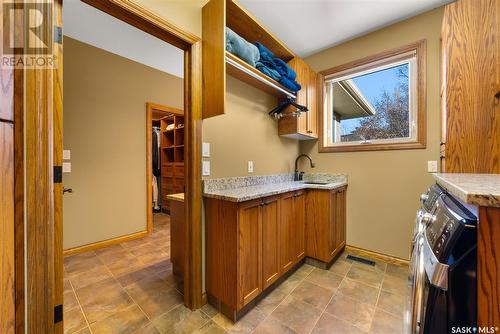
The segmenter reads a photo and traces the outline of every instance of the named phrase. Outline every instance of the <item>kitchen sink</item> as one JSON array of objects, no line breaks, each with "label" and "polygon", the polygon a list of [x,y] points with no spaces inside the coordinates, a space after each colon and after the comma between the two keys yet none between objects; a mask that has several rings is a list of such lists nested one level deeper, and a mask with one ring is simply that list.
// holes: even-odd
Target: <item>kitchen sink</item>
[{"label": "kitchen sink", "polygon": [[318,181],[303,181],[304,184],[319,185],[326,185],[331,183],[332,182]]}]

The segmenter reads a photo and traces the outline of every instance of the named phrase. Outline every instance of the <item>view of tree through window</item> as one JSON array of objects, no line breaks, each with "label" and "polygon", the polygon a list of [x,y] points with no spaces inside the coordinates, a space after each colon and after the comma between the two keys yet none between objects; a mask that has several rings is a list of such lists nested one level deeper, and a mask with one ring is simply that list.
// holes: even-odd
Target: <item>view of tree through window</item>
[{"label": "view of tree through window", "polygon": [[399,65],[337,82],[333,90],[334,114],[333,130],[335,142],[343,142],[364,141],[382,139],[410,138],[409,85],[409,62]]}]

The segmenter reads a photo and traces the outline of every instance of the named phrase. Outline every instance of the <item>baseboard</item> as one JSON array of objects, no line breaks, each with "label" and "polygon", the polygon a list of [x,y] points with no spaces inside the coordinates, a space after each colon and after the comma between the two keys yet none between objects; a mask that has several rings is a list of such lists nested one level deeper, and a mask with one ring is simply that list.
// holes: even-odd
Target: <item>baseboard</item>
[{"label": "baseboard", "polygon": [[349,245],[346,245],[346,246],[345,250],[355,255],[371,257],[377,259],[390,263],[402,265],[407,265],[409,264],[409,260],[403,259],[396,257],[380,253]]},{"label": "baseboard", "polygon": [[124,242],[142,238],[148,236],[148,231],[146,230],[127,235],[101,241],[85,245],[67,249],[63,251],[63,256],[68,256],[90,251],[98,249],[103,248],[116,244]]}]

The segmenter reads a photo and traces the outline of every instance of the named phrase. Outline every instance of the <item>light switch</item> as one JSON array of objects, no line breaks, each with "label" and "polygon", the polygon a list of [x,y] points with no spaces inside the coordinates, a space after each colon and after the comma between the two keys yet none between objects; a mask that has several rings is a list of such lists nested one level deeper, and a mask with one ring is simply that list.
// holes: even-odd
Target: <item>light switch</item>
[{"label": "light switch", "polygon": [[203,161],[202,164],[202,175],[205,176],[209,176],[210,174],[210,161]]},{"label": "light switch", "polygon": [[204,142],[202,144],[202,157],[210,157],[210,143]]},{"label": "light switch", "polygon": [[247,169],[248,173],[253,173],[254,170],[254,166],[253,161],[248,161],[248,167]]},{"label": "light switch", "polygon": [[63,150],[63,160],[70,160],[71,158],[71,151],[69,150]]},{"label": "light switch", "polygon": [[435,173],[439,170],[438,169],[437,161],[428,161],[428,172],[431,173]]},{"label": "light switch", "polygon": [[63,173],[71,173],[71,162],[63,162],[62,169],[63,169]]}]

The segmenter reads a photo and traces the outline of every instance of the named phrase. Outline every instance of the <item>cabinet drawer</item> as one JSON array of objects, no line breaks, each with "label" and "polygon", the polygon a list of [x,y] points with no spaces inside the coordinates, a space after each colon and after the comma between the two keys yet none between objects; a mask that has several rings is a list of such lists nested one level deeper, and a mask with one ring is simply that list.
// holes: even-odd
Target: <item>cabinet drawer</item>
[{"label": "cabinet drawer", "polygon": [[168,194],[174,193],[174,188],[173,184],[169,184],[165,185],[162,185],[161,190],[161,195]]},{"label": "cabinet drawer", "polygon": [[164,177],[172,177],[174,173],[174,166],[170,164],[166,165],[162,165],[161,170],[161,176]]},{"label": "cabinet drawer", "polygon": [[173,168],[173,173],[175,177],[184,177],[184,164],[180,165],[174,165]]}]

